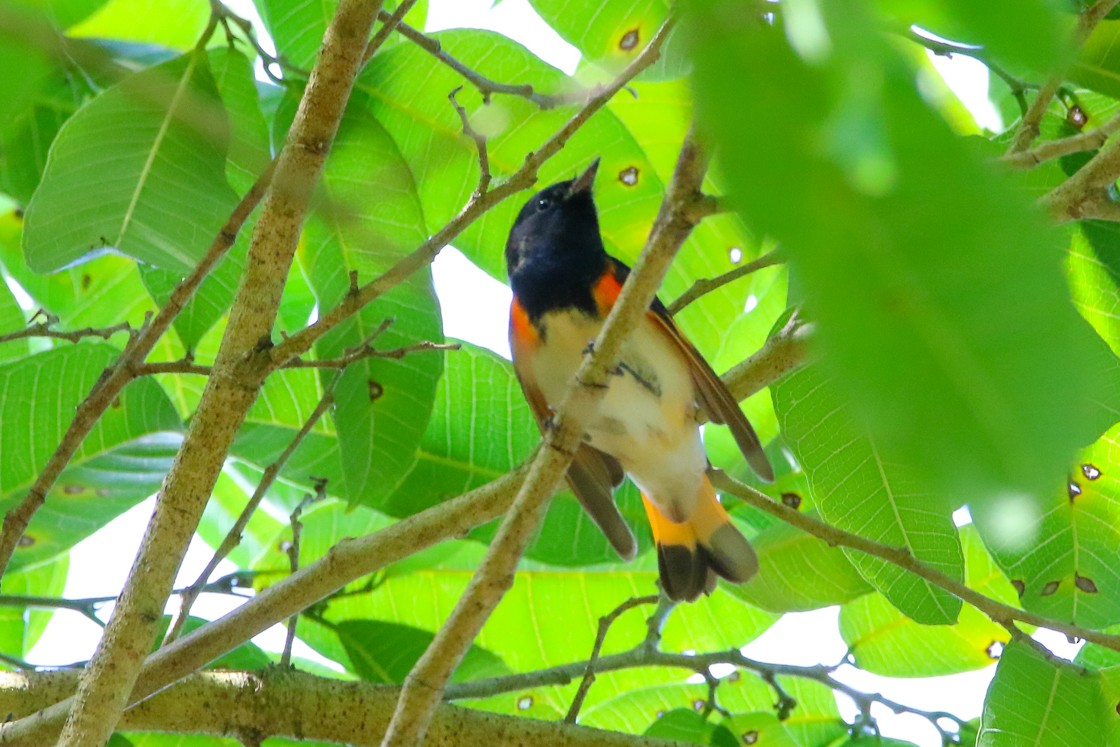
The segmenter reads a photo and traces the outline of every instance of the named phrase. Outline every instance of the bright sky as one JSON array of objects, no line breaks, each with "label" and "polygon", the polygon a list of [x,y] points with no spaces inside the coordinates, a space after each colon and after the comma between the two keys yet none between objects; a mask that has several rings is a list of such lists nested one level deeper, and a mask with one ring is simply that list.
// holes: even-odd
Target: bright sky
[{"label": "bright sky", "polygon": [[[444,250],[434,264],[435,285],[442,304],[446,334],[490,348],[507,357],[506,327],[510,294],[508,287],[484,274],[458,252],[451,248]],[[543,59],[570,73],[580,58],[577,50],[563,41],[533,11],[526,0],[505,0],[492,9],[490,0],[431,0],[428,31],[464,26],[488,28],[519,40]],[[154,504],[149,498],[73,549],[65,594],[68,599],[117,595],[131,563]],[[865,692],[880,692],[892,699],[926,710],[945,710],[966,718],[978,717],[993,669],[932,679],[904,680],[877,677],[848,666],[837,671],[837,678]],[[744,649],[744,653],[759,660],[798,664],[836,664],[847,651],[837,629],[838,607],[808,613],[786,614],[778,624]],[[27,660],[40,665],[61,665],[90,658],[100,636],[101,628],[77,614],[59,610]],[[933,58],[938,70],[985,127],[998,127],[998,116],[987,99],[987,70],[968,58]],[[875,710],[883,735],[907,739],[926,747],[941,747],[940,736],[925,720],[914,716],[897,716],[882,707]],[[192,583],[212,554],[210,548],[196,539],[184,562],[176,586]],[[222,595],[204,595],[195,606],[196,613],[208,618],[218,617],[236,606],[238,600]],[[253,640],[264,648],[278,652],[283,647],[283,628],[277,626]],[[1071,656],[1075,650],[1058,634],[1038,634],[1038,638],[1059,655]],[[249,0],[226,0],[238,13],[257,19]],[[856,716],[856,708],[843,696],[839,706],[848,720]],[[324,661],[297,641],[296,654]],[[218,568],[217,576],[236,570],[228,561]],[[112,606],[103,609],[101,619],[107,619]],[[167,611],[175,611],[178,600],[172,600]]]}]

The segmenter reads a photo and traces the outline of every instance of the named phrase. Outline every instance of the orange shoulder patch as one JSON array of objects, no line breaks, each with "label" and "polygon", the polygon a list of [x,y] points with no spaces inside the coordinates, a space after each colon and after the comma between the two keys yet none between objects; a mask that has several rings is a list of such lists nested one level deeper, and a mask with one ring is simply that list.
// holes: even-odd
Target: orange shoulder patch
[{"label": "orange shoulder patch", "polygon": [[510,311],[510,329],[511,347],[523,349],[533,349],[539,344],[539,334],[529,318],[527,313],[514,297]]},{"label": "orange shoulder patch", "polygon": [[592,290],[593,297],[600,315],[607,316],[621,292],[622,284],[614,274],[608,270],[600,278]]}]

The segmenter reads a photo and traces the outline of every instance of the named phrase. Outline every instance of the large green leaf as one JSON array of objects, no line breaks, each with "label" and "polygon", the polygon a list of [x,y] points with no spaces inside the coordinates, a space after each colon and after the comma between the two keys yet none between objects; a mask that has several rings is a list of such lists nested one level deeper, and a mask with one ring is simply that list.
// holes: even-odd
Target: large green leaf
[{"label": "large green leaf", "polygon": [[1120,351],[1120,232],[1115,224],[1095,221],[1086,221],[1078,224],[1073,234],[1067,261],[1067,269],[1074,301],[1079,311],[1110,346],[1114,352]]},{"label": "large green leaf", "polygon": [[[920,560],[957,579],[963,578],[963,558],[949,503],[931,493],[906,465],[886,459],[877,442],[857,422],[849,407],[819,364],[812,364],[792,374],[771,388],[785,437],[808,476],[814,501],[823,518],[833,525],[893,547],[903,547]],[[890,564],[858,552],[845,550],[855,567],[898,608],[919,623],[944,624],[955,622],[962,603],[949,593]]]},{"label": "large green leaf", "polygon": [[[179,441],[180,422],[165,394],[155,382],[142,378],[125,387],[116,406],[109,408],[80,446],[69,468],[62,474],[26,533],[26,539],[12,559],[13,569],[53,557],[155,490]],[[0,439],[0,484],[4,485],[0,505],[5,509],[18,502],[56,448],[76,408],[106,366],[114,360],[118,352],[108,345],[83,343],[33,355],[20,361],[0,365],[0,421],[6,424]]]},{"label": "large green leaf", "polygon": [[60,29],[64,29],[82,20],[103,6],[109,0],[9,0],[9,5],[16,8],[21,8],[41,13]]},{"label": "large green leaf", "polygon": [[[261,111],[251,61],[238,51],[222,47],[209,52],[209,64],[220,96],[230,120],[230,145],[226,167],[227,178],[239,193],[247,192],[269,159],[268,129]],[[241,229],[235,244],[197,289],[190,301],[174,320],[174,326],[186,348],[191,351],[210,327],[228,311],[245,265],[250,239],[255,223],[255,213]],[[181,273],[144,264],[140,269],[144,283],[158,302],[165,303],[182,277]]]},{"label": "large green leaf", "polygon": [[226,116],[203,54],[191,53],[133,75],[101,94],[68,120],[57,137],[41,183],[27,209],[23,248],[31,269],[50,273],[108,248],[179,273],[189,271],[209,245],[237,200],[223,175],[228,131]]},{"label": "large green leaf", "polygon": [[[907,618],[883,597],[875,593],[843,605],[838,623],[840,632],[857,666],[864,670],[887,676],[904,677],[928,677],[973,670],[991,665],[1009,638],[1007,630],[971,606],[963,607],[958,622],[950,626],[924,626]],[[988,554],[974,529],[968,525],[960,530],[965,559],[965,580],[969,587],[987,596],[1009,604],[1015,604],[1015,591]]]},{"label": "large green leaf", "polygon": [[626,0],[619,2],[604,3],[593,0],[531,0],[534,9],[567,41],[580,50],[584,60],[592,63],[610,73],[618,73],[641,52],[667,17],[669,4],[663,0]]},{"label": "large green leaf", "polygon": [[[1108,375],[1094,363],[1070,367],[1068,362],[1094,359],[1058,268],[1060,237],[1022,191],[959,138],[922,101],[907,65],[869,30],[878,22],[859,1],[817,5],[815,43],[791,47],[782,6],[775,26],[759,20],[755,6],[721,2],[692,5],[687,17],[694,39],[698,116],[717,144],[731,195],[750,225],[779,239],[803,282],[807,310],[820,321],[820,342],[837,385],[863,415],[885,459],[909,464],[942,495],[968,496],[975,506],[1010,494],[1043,495],[1061,473],[1072,451],[1101,433],[1090,404],[1093,391]],[[744,99],[767,116],[742,117]]]},{"label": "large green leaf", "polygon": [[1106,746],[1106,711],[1111,710],[1102,697],[1100,676],[1083,670],[1054,657],[1042,655],[1028,644],[1013,642],[1004,650],[986,698],[981,727],[977,743],[978,747],[1008,747],[1029,744],[1057,747],[1102,747]]},{"label": "large green leaf", "polygon": [[977,523],[996,561],[1020,592],[1020,601],[1025,608],[1056,619],[1070,620],[1093,629],[1120,623],[1120,570],[1116,562],[1116,549],[1120,544],[1120,429],[1118,425],[1096,443],[1079,454],[1070,472],[1067,484],[1052,492],[1042,507],[1042,514],[1032,521],[1026,532],[1039,540],[1020,548],[1009,548],[991,540],[993,530],[984,523]]},{"label": "large green leaf", "polygon": [[1120,20],[1107,20],[1099,23],[1079,51],[1075,63],[1071,66],[1069,74],[1071,80],[1105,94],[1115,97],[1120,96],[1120,52],[1115,44],[1120,36]]},{"label": "large green leaf", "polygon": [[[371,280],[421,244],[426,237],[424,218],[410,173],[387,132],[357,102],[353,102],[334,142],[323,178],[322,201],[305,228],[305,257],[309,258],[311,285],[322,308],[333,308],[350,290],[350,271],[363,283]],[[441,354],[421,351],[398,359],[370,358],[348,367],[337,384],[335,416],[345,482],[345,496],[351,502],[378,506],[391,496],[415,461],[415,454],[428,422],[443,361]],[[376,337],[376,348],[390,349],[426,341],[442,342],[442,324],[429,269],[424,267],[323,338],[315,350],[323,357],[339,357],[349,348],[360,345],[389,319],[393,323]]]},{"label": "large green leaf", "polygon": [[[59,317],[59,329],[112,326],[126,320],[136,328],[142,323],[147,312],[154,310],[154,304],[145,292],[134,262],[119,256],[106,256],[48,275],[37,274],[27,267],[20,249],[23,222],[14,211],[0,216],[0,260],[6,272],[30,295],[36,306]],[[111,343],[123,347],[126,338],[122,335],[111,338]]]}]

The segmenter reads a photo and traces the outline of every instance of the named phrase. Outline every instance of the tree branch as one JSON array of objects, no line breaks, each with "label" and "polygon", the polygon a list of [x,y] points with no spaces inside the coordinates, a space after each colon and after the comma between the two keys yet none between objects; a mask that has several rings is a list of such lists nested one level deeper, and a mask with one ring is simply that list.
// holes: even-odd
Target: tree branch
[{"label": "tree branch", "polygon": [[903,548],[888,546],[832,526],[775,501],[764,494],[720,471],[712,471],[711,476],[713,484],[719,489],[736,496],[751,505],[784,521],[793,526],[821,539],[831,546],[848,547],[889,562],[945,590],[984,613],[997,624],[1010,627],[1016,621],[1060,632],[1071,638],[1079,638],[1120,652],[1120,635],[1108,634],[1051,619],[1005,604],[972,589],[963,583],[924,564]]},{"label": "tree branch", "polygon": [[785,261],[777,248],[745,264],[714,278],[700,279],[694,282],[692,286],[672,303],[668,308],[670,314],[675,315],[701,297],[727,284],[760,270]]},{"label": "tree branch", "polygon": [[448,620],[405,680],[398,705],[382,747],[417,747],[423,742],[425,730],[449,677],[493,610],[513,581],[517,561],[541,517],[558,481],[562,478],[611,379],[627,334],[645,314],[672,260],[695,224],[688,218],[688,209],[696,199],[708,164],[706,158],[690,130],[681,149],[676,168],[648,240],[595,341],[593,349],[577,370],[525,481],[488,552]]},{"label": "tree branch", "polygon": [[277,163],[274,181],[253,235],[245,272],[236,296],[215,365],[182,446],[164,482],[153,515],[119,601],[95,653],[80,682],[73,709],[63,729],[59,743],[64,747],[107,742],[125,705],[143,661],[151,647],[175,575],[215,483],[233,439],[269,371],[267,347],[312,190],[320,174],[361,63],[362,51],[381,3],[374,0],[343,0],[326,32],[318,60]]},{"label": "tree branch", "polygon": [[757,352],[725,373],[722,378],[736,401],[742,401],[782,378],[805,363],[809,354],[809,340],[815,328],[812,324],[800,323],[795,317],[777,334],[772,336]]},{"label": "tree branch", "polygon": [[1120,209],[1110,195],[1109,189],[1120,173],[1120,141],[1114,141],[1100,150],[1094,157],[1067,179],[1041,198],[1041,203],[1055,219],[1060,221],[1093,218],[1117,220]]},{"label": "tree branch", "polygon": [[1101,148],[1113,134],[1120,132],[1120,114],[1117,114],[1106,122],[1091,130],[1055,140],[1046,141],[1031,149],[1005,154],[1000,160],[1013,168],[1022,169],[1032,168],[1052,159]]},{"label": "tree branch", "polygon": [[[55,330],[54,326],[60,321],[57,317],[40,309],[33,315],[24,329],[0,335],[0,344],[20,339],[39,337],[66,340],[74,344],[87,337],[95,337],[107,340],[119,332],[127,332],[131,335],[135,332],[129,323],[125,322],[102,328],[94,328],[90,327],[69,331]],[[40,316],[44,317],[43,321],[35,321]]]},{"label": "tree branch", "polygon": [[[196,674],[122,714],[121,729],[192,734],[258,740],[275,737],[368,746],[377,744],[386,728],[399,690],[395,687],[330,679],[275,667],[259,672],[212,672]],[[546,722],[441,704],[430,727],[431,744],[446,747],[517,747],[526,743],[554,747],[686,747],[682,743],[553,722]],[[14,718],[22,717],[72,692],[79,674],[75,672],[23,673],[0,673],[0,710]]]}]

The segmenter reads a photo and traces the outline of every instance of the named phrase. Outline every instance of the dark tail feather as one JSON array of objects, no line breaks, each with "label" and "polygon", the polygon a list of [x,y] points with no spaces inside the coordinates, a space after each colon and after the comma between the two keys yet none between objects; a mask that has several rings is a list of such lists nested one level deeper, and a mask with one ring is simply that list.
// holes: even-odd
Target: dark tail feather
[{"label": "dark tail feather", "polygon": [[726,512],[717,500],[711,484],[705,476],[695,511],[685,522],[675,523],[664,516],[648,498],[643,497],[657,546],[659,571],[662,588],[668,598],[675,601],[693,601],[703,593],[710,593],[714,587],[716,574],[734,583],[744,583],[758,570],[757,558],[749,542],[731,522]]}]

